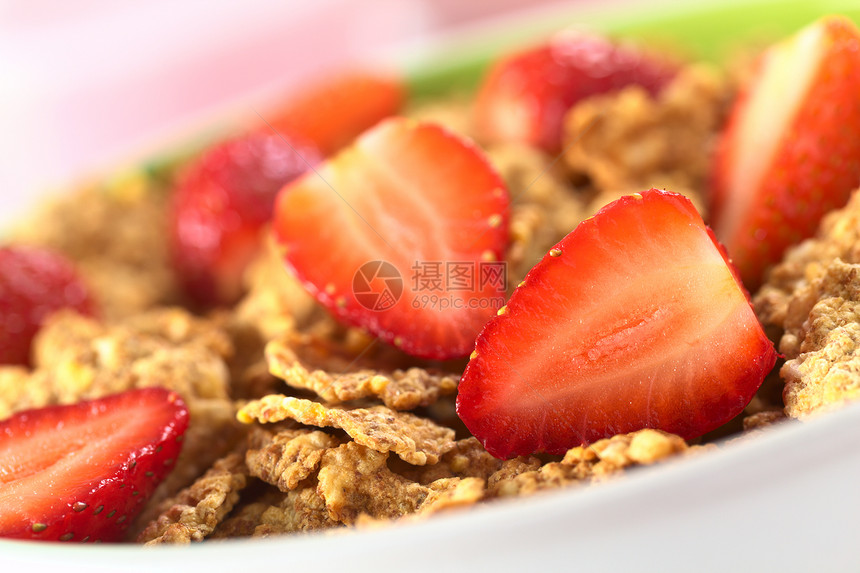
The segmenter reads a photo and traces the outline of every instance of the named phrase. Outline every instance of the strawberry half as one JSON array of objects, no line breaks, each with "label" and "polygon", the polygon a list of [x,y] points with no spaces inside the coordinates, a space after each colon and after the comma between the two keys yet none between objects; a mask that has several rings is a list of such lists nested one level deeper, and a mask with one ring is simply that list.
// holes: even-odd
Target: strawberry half
[{"label": "strawberry half", "polygon": [[645,428],[658,428],[690,439],[718,427],[742,411],[776,361],[776,352],[757,321],[748,297],[721,248],[689,200],[680,195],[653,189],[612,202],[569,234],[531,270],[500,313],[485,326],[459,385],[457,414],[491,454],[502,458],[542,451],[556,454],[601,438]]},{"label": "strawberry half", "polygon": [[20,246],[0,247],[0,364],[12,364],[27,365],[30,361],[30,346],[33,338],[48,315],[61,308],[72,308],[83,314],[90,315],[95,314],[95,304],[88,289],[70,261],[58,253],[41,248]]},{"label": "strawberry half", "polygon": [[492,67],[484,80],[477,96],[475,122],[479,133],[489,141],[516,141],[528,143],[550,152],[557,152],[561,146],[564,114],[578,101],[587,97],[619,89],[631,84],[639,84],[651,93],[657,93],[674,75],[677,69],[675,64],[643,53],[630,45],[617,44],[597,35],[578,32],[568,32],[557,35],[548,43],[503,58]]},{"label": "strawberry half", "polygon": [[860,181],[860,35],[854,24],[844,17],[828,17],[808,27],[789,40],[770,49],[763,55],[758,73],[735,105],[715,158],[711,212],[714,231],[725,247],[749,289],[757,288],[767,267],[779,261],[786,247],[814,234],[822,215],[844,205]]},{"label": "strawberry half", "polygon": [[10,538],[90,542],[119,540],[154,489],[171,470],[181,448],[181,438],[188,424],[188,410],[178,395],[161,388],[134,390],[92,401],[20,412],[0,423],[0,536]]},{"label": "strawberry half", "polygon": [[261,229],[270,221],[277,192],[287,183],[303,173],[320,160],[319,152],[314,148],[279,134],[253,133],[215,145],[189,167],[174,195],[171,207],[171,251],[174,268],[187,293],[197,303],[203,306],[231,303],[238,299],[242,291],[242,273],[259,249]]},{"label": "strawberry half", "polygon": [[286,261],[309,291],[340,320],[363,328],[411,354],[425,358],[444,359],[463,356],[469,353],[482,326],[504,302],[504,285],[487,279],[492,270],[498,270],[507,245],[509,197],[503,182],[474,145],[438,126],[395,117],[384,121],[318,169],[318,174],[310,173],[284,188],[278,198],[273,225],[275,236],[284,247]]},{"label": "strawberry half", "polygon": [[398,113],[406,96],[405,86],[395,78],[364,73],[354,73],[334,77],[309,86],[301,93],[296,95],[269,119],[269,124],[278,132],[294,134],[314,144],[326,156],[333,154],[351,142],[360,134],[385,118]]}]

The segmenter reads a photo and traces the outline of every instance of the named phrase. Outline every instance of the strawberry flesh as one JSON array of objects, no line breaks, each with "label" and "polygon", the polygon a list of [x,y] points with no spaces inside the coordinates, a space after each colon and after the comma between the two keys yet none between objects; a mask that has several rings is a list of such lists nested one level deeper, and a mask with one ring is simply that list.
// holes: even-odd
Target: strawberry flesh
[{"label": "strawberry flesh", "polygon": [[503,58],[491,68],[481,86],[476,101],[476,127],[483,137],[490,141],[500,140],[525,142],[551,152],[557,152],[561,147],[564,115],[575,103],[584,98],[620,89],[631,84],[640,85],[650,93],[655,94],[675,75],[676,67],[673,63],[643,53],[630,45],[617,44],[597,35],[578,32],[561,33],[548,43]]},{"label": "strawberry flesh", "polygon": [[172,469],[181,447],[181,438],[188,424],[188,410],[177,394],[160,388],[147,388],[71,405],[50,407],[20,412],[0,423],[0,536],[10,538],[88,542],[121,540],[123,535],[154,489]]},{"label": "strawberry flesh", "polygon": [[[474,145],[440,127],[399,118],[385,120],[319,168],[284,188],[278,198],[273,225],[274,234],[284,248],[287,263],[309,291],[340,320],[360,327],[416,356],[437,360],[467,355],[481,327],[504,301],[504,288],[479,278],[481,264],[502,260],[507,245],[509,196],[503,182]],[[451,264],[460,264],[472,277],[448,289],[446,272]],[[363,293],[384,293],[387,284],[393,305],[374,308]],[[440,272],[439,280],[425,280],[427,273]]]},{"label": "strawberry flesh", "polygon": [[278,134],[254,133],[213,146],[190,166],[174,195],[171,207],[171,249],[174,268],[188,295],[201,307],[235,302],[242,293],[242,273],[259,248],[261,230],[271,217],[276,195],[283,185],[299,176],[320,160],[319,152],[315,148]]},{"label": "strawberry flesh", "polygon": [[712,225],[717,236],[725,245],[748,288],[757,288],[767,267],[779,261],[787,247],[813,235],[823,215],[844,205],[860,181],[860,58],[860,34],[853,23],[843,17],[828,17],[810,26],[788,41],[771,48],[763,57],[757,75],[735,105],[715,156],[711,202]]},{"label": "strawberry flesh", "polygon": [[28,365],[30,361],[30,349],[32,340],[47,316],[60,308],[72,308],[83,314],[94,315],[96,306],[88,289],[70,261],[60,254],[42,248],[19,246],[0,247],[0,364]]},{"label": "strawberry flesh", "polygon": [[745,292],[723,251],[690,202],[683,196],[653,189],[641,194],[623,197],[579,225],[537,264],[511,297],[503,312],[484,327],[461,381],[457,401],[458,416],[493,455],[504,458],[536,452],[562,453],[572,447],[645,427],[665,430],[691,439],[716,428],[742,411],[776,361],[776,352],[758,322]]}]

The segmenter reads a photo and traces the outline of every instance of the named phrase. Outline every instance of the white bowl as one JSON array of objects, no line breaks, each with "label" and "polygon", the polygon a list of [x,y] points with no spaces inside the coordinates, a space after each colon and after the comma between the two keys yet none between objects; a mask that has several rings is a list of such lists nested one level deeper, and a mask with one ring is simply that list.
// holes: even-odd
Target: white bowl
[{"label": "white bowl", "polygon": [[[530,571],[541,569],[608,571],[791,571],[860,569],[860,549],[855,545],[860,526],[860,411],[860,404],[804,423],[782,424],[753,439],[730,444],[718,451],[634,471],[617,480],[590,488],[575,488],[508,502],[499,502],[414,523],[375,530],[298,535],[272,539],[205,543],[190,547],[86,546],[0,540],[0,571],[215,571],[289,570],[296,571],[463,570]],[[120,53],[99,64],[79,86],[72,78],[60,79],[61,87],[25,66],[36,61],[30,53],[13,60],[12,78],[24,81],[25,89],[11,89],[12,82],[0,83],[5,133],[0,140],[0,153],[24,165],[5,170],[3,222],[7,223],[38,197],[31,190],[125,159],[142,157],[207,119],[264,99],[273,88],[295,83],[314,70],[304,68],[270,83],[265,78],[279,63],[267,59],[244,86],[212,83],[220,91],[204,99],[203,111],[178,104],[144,127],[123,119],[129,111],[118,102],[112,113],[122,129],[77,149],[73,131],[87,128],[81,117],[67,118],[42,157],[33,158],[44,138],[51,137],[54,114],[63,109],[63,95],[130,89],[136,76],[117,73]],[[429,2],[386,2],[367,6],[332,0],[324,2],[330,13],[350,13],[383,14],[401,33],[375,38],[372,25],[360,34],[362,58],[372,58],[399,42],[399,62],[424,59],[429,45],[438,44],[440,16]],[[591,22],[643,18],[659,21],[663,10],[694,12],[702,7],[654,8],[653,4],[634,3],[629,14],[619,16],[617,0],[605,9],[586,4],[564,8],[565,21],[554,12],[508,16],[503,23],[468,31],[481,37],[521,37],[577,19]],[[265,27],[266,9],[287,20],[291,29],[301,29],[302,18],[322,16],[308,6],[292,20],[288,9],[262,0],[249,4],[258,16],[243,23],[250,28],[219,42],[230,43],[250,58],[261,42],[242,43],[254,36],[252,24]],[[135,54],[135,73],[164,79],[197,61],[193,49],[161,67],[145,68],[146,55]],[[210,4],[195,1],[175,8],[174,17],[187,22]],[[136,16],[156,17],[141,4],[112,24],[131,27]],[[327,66],[357,47],[346,41],[324,59]],[[442,42],[462,46],[464,33],[448,29]],[[27,43],[0,38],[0,53]],[[755,6],[773,5],[775,18],[782,14],[777,3],[759,0]],[[105,89],[102,81],[122,83]],[[89,112],[103,119],[97,107]],[[16,112],[9,102],[23,105]],[[205,28],[211,36],[219,27]],[[181,32],[172,41],[181,45]],[[160,10],[166,3],[153,0]],[[223,18],[235,19],[236,10]]]}]

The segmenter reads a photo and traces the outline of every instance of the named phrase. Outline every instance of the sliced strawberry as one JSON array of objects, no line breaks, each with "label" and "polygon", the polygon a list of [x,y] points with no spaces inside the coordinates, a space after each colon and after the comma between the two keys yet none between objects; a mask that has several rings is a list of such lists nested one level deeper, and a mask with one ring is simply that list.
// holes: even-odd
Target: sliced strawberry
[{"label": "sliced strawberry", "polygon": [[333,154],[351,142],[360,134],[385,118],[397,114],[403,103],[406,93],[405,87],[399,80],[389,77],[364,73],[354,73],[331,78],[310,86],[294,97],[267,120],[276,131],[295,134],[314,144],[327,156]]},{"label": "sliced strawberry", "polygon": [[20,412],[0,423],[0,536],[12,538],[90,542],[120,540],[130,523],[158,484],[171,470],[181,447],[181,438],[188,424],[188,410],[177,394],[160,388],[134,390],[92,401]]},{"label": "sliced strawberry", "polygon": [[0,247],[0,364],[29,364],[31,341],[46,317],[51,313],[62,308],[72,308],[84,314],[91,315],[95,313],[95,304],[86,286],[69,260],[57,253],[42,248],[19,246]]},{"label": "sliced strawberry", "polygon": [[764,54],[758,74],[735,105],[715,158],[711,212],[714,231],[726,247],[748,288],[756,289],[765,269],[779,260],[787,247],[813,234],[823,214],[845,205],[852,190],[860,184],[860,55],[860,35],[852,22],[842,17],[828,17],[808,27],[789,40],[773,47]]},{"label": "sliced strawberry", "polygon": [[[392,117],[361,136],[356,143],[322,165],[316,174],[310,173],[283,189],[277,201],[273,230],[285,249],[285,259],[309,291],[329,310],[348,324],[359,326],[416,356],[441,359],[463,356],[469,352],[480,329],[504,301],[504,285],[482,279],[481,263],[501,260],[507,246],[509,197],[503,182],[475,146],[440,127]],[[464,272],[454,277],[457,268]]]},{"label": "sliced strawberry", "polygon": [[254,133],[213,146],[190,167],[176,190],[171,208],[172,256],[175,269],[188,294],[200,305],[228,304],[235,301],[242,292],[241,274],[259,248],[261,228],[270,220],[277,193],[283,185],[299,176],[320,160],[319,151],[281,134]]},{"label": "sliced strawberry", "polygon": [[475,110],[476,127],[481,135],[488,140],[515,141],[525,142],[552,152],[559,151],[562,139],[563,117],[568,109],[581,99],[621,88],[631,84],[641,85],[652,94],[658,92],[676,73],[676,64],[645,54],[630,45],[615,44],[600,36],[578,32],[569,32],[558,35],[548,43],[503,58],[491,68],[478,93]]},{"label": "sliced strawberry", "polygon": [[777,354],[755,317],[747,296],[723,251],[688,199],[678,194],[652,190],[611,203],[564,238],[528,274],[499,315],[489,322],[478,338],[476,348],[460,382],[457,406],[459,417],[492,454],[503,458],[540,451],[555,453],[608,436],[649,427],[672,432],[689,439],[716,428],[742,411],[774,364]]}]

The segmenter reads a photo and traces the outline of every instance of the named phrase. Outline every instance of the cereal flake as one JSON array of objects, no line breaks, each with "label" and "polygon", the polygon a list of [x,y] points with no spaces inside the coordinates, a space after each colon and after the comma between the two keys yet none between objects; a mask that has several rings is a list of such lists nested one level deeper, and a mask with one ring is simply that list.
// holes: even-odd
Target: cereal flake
[{"label": "cereal flake", "polygon": [[334,427],[342,429],[358,443],[380,452],[392,451],[405,461],[415,465],[436,464],[440,456],[454,447],[454,431],[408,413],[395,411],[383,406],[348,410],[336,407],[329,407],[313,401],[280,395],[270,395],[245,405],[238,413],[239,420],[246,423],[256,420],[266,423],[292,419],[304,424],[320,427]]},{"label": "cereal flake", "polygon": [[327,402],[333,404],[371,397],[379,397],[387,407],[396,410],[409,410],[435,402],[441,396],[451,394],[457,390],[457,379],[452,376],[432,373],[417,367],[389,372],[364,369],[352,372],[336,373],[314,368],[311,361],[298,355],[297,349],[305,348],[294,336],[271,341],[265,349],[271,373],[295,388],[311,390]]},{"label": "cereal flake", "polygon": [[779,351],[789,359],[796,358],[801,351],[800,347],[803,337],[801,331],[818,296],[813,288],[813,283],[825,275],[829,266],[839,259],[846,264],[860,264],[860,194],[855,190],[845,207],[827,214],[822,220],[816,235],[787,250],[782,261],[770,270],[765,283],[752,299],[756,312],[772,339],[779,340]]},{"label": "cereal flake", "polygon": [[324,500],[318,492],[316,486],[309,486],[290,491],[279,505],[270,507],[262,514],[260,525],[256,527],[253,537],[266,537],[279,534],[305,532],[335,527],[343,525],[329,517]]},{"label": "cereal flake", "polygon": [[503,497],[532,494],[540,491],[579,484],[589,481],[600,481],[620,474],[628,467],[640,465],[650,465],[688,450],[686,442],[678,436],[657,430],[646,429],[601,440],[590,445],[572,448],[565,455],[561,462],[550,462],[535,470],[519,472],[511,477],[490,477],[489,495]]},{"label": "cereal flake", "polygon": [[284,492],[294,489],[304,480],[317,470],[323,455],[327,450],[340,445],[340,440],[324,432],[305,429],[284,430],[274,435],[262,429],[258,429],[252,437],[252,445],[246,454],[246,463],[251,475],[277,487]]},{"label": "cereal flake", "polygon": [[860,398],[860,265],[845,263],[838,259],[827,267],[823,275],[811,284],[810,291],[815,302],[797,335],[799,342],[799,355],[785,362],[779,373],[785,381],[784,397],[786,413],[792,417],[803,417],[838,407],[847,402]]},{"label": "cereal flake", "polygon": [[710,170],[710,152],[725,118],[732,95],[732,89],[726,80],[715,68],[704,65],[694,65],[683,69],[657,96],[652,96],[640,86],[628,86],[616,92],[587,98],[578,103],[567,113],[565,121],[565,162],[572,173],[579,176],[585,175],[600,192],[615,193],[614,197],[604,195],[600,204],[592,205],[592,211],[621,194],[654,187],[665,188],[676,192],[687,191],[692,201],[701,209],[704,203],[701,198]]},{"label": "cereal flake", "polygon": [[218,462],[205,474],[192,485],[170,501],[167,509],[140,534],[138,541],[149,545],[167,543],[185,544],[195,541],[201,541],[210,534],[231,510],[239,498],[239,491],[246,487],[247,475],[242,455],[234,453]]},{"label": "cereal flake", "polygon": [[450,508],[473,504],[483,497],[485,480],[478,478],[443,478],[425,486],[407,479],[391,471],[387,464],[388,454],[375,451],[353,441],[325,453],[319,474],[318,492],[324,500],[329,515],[332,519],[350,525],[354,524],[363,516],[363,520],[395,519],[412,514],[431,514]]}]

